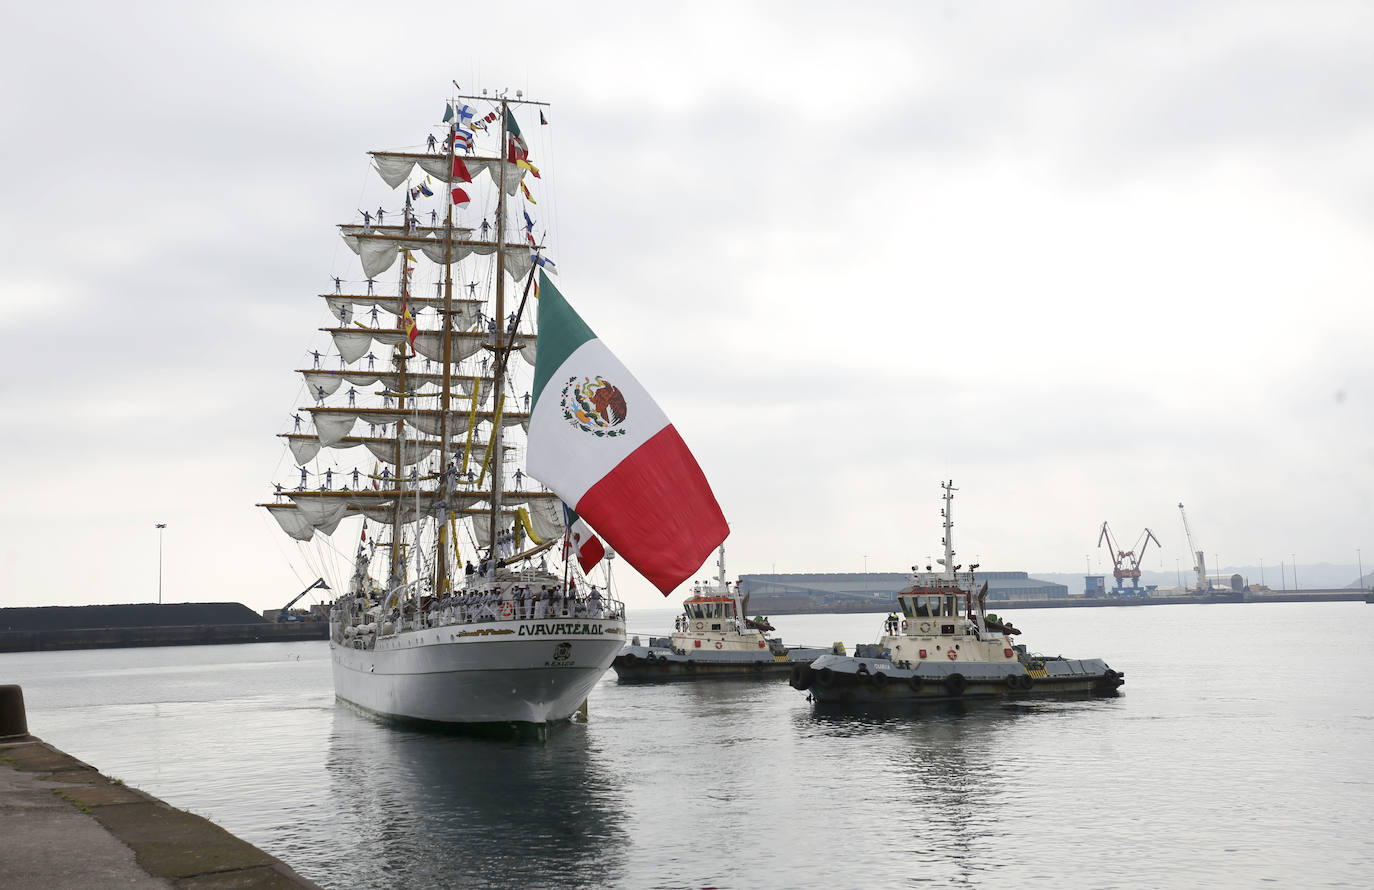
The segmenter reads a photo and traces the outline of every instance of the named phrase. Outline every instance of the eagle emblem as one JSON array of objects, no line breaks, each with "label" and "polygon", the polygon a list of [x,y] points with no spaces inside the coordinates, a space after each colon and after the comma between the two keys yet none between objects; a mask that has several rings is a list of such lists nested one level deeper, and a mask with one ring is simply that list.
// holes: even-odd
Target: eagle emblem
[{"label": "eagle emblem", "polygon": [[562,391],[560,403],[564,418],[572,425],[599,437],[623,436],[629,431],[621,426],[628,416],[627,402],[621,390],[612,383],[599,376],[579,378],[575,376],[569,378]]}]

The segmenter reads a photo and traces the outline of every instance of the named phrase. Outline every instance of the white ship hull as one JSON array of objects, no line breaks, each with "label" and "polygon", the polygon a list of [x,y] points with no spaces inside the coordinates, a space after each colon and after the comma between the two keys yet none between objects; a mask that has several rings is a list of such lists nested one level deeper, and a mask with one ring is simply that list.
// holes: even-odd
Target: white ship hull
[{"label": "white ship hull", "polygon": [[555,618],[445,625],[380,637],[373,648],[353,648],[349,642],[330,641],[336,697],[368,711],[392,719],[459,725],[492,724],[542,724],[571,718],[626,642],[622,620]]}]

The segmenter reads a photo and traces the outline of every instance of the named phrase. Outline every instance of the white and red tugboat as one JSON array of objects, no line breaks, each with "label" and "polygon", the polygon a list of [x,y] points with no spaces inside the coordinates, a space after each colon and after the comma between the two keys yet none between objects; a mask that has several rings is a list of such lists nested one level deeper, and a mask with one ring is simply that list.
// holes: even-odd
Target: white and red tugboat
[{"label": "white and red tugboat", "polygon": [[621,682],[655,682],[704,678],[786,676],[797,666],[806,664],[828,651],[815,648],[787,648],[780,638],[765,635],[775,629],[764,619],[747,618],[747,597],[741,598],[738,583],[731,585],[725,579],[724,546],[718,549],[717,577],[714,585],[698,582],[683,605],[683,614],[676,619],[674,633],[669,637],[649,639],[649,646],[640,645],[636,636],[611,663]]},{"label": "white and red tugboat", "polygon": [[1071,693],[1115,695],[1125,675],[1110,668],[1100,659],[1073,659],[1032,654],[1014,639],[1021,631],[985,613],[986,582],[978,590],[974,564],[966,571],[954,562],[952,504],[954,485],[944,482],[944,557],[938,560],[943,570],[913,571],[912,584],[898,593],[900,615],[876,644],[859,644],[852,656],[835,651],[792,669],[790,684],[796,689],[809,691],[815,703],[875,704]]}]

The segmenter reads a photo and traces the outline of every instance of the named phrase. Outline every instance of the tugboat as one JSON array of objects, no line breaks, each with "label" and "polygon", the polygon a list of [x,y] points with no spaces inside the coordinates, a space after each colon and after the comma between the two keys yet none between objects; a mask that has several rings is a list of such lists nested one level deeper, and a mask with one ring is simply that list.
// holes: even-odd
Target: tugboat
[{"label": "tugboat", "polygon": [[887,631],[877,644],[858,644],[852,656],[845,654],[841,645],[809,664],[792,667],[789,685],[807,692],[816,703],[878,704],[1074,693],[1113,696],[1124,682],[1124,673],[1112,670],[1100,659],[1073,659],[1032,654],[1025,645],[1013,642],[1020,630],[985,611],[987,583],[977,589],[974,564],[966,571],[954,562],[952,507],[953,482],[943,483],[944,557],[937,560],[943,570],[919,572],[913,565],[912,584],[897,594],[902,617],[889,619]]},{"label": "tugboat", "polygon": [[718,549],[716,584],[698,582],[684,604],[684,613],[676,619],[675,631],[670,637],[650,638],[648,646],[641,646],[636,636],[611,663],[621,682],[648,682],[725,677],[749,678],[765,676],[784,677],[797,668],[804,666],[827,651],[821,648],[787,648],[780,638],[765,636],[775,629],[765,618],[747,618],[747,597],[741,598],[738,583],[731,585],[725,579],[724,546]]}]

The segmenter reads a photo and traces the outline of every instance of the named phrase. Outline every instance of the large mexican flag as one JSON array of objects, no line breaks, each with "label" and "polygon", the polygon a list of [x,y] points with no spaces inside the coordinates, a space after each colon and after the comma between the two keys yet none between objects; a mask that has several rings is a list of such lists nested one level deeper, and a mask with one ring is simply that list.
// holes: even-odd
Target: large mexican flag
[{"label": "large mexican flag", "polygon": [[529,432],[527,470],[565,500],[607,543],[666,595],[690,577],[728,534],[728,526],[707,481],[685,443],[652,398],[570,306],[540,270],[538,324],[539,338]]}]

